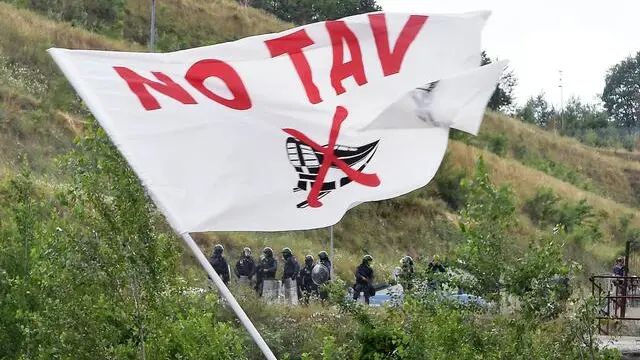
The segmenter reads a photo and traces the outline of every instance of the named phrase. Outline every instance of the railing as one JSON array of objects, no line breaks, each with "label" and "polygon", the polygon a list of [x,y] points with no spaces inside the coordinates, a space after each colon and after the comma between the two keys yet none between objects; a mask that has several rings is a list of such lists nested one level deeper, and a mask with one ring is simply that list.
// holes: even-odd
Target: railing
[{"label": "railing", "polygon": [[[611,327],[611,320],[640,321],[640,317],[631,316],[627,313],[628,307],[637,308],[640,303],[640,277],[635,276],[597,275],[593,275],[589,279],[592,285],[592,296],[596,298],[601,306],[600,315],[597,317],[600,334],[609,334]],[[606,327],[601,326],[605,319]]]}]

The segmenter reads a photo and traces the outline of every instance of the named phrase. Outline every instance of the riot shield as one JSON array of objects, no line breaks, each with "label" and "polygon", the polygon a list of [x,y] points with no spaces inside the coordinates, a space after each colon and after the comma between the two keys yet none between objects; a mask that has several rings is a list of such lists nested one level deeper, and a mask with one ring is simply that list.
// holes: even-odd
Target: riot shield
[{"label": "riot shield", "polygon": [[272,279],[264,279],[262,286],[262,296],[268,303],[273,304],[278,301],[280,286],[280,281]]},{"label": "riot shield", "polygon": [[282,281],[284,297],[285,304],[298,305],[297,280],[288,278]]},{"label": "riot shield", "polygon": [[329,277],[329,270],[328,268],[321,264],[317,264],[313,267],[312,271],[311,276],[313,282],[317,285],[322,285],[328,281]]}]

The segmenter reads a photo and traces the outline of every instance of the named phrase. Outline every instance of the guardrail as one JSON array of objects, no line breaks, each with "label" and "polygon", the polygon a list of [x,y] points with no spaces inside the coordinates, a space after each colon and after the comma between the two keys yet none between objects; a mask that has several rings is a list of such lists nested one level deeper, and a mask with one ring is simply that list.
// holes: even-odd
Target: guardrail
[{"label": "guardrail", "polygon": [[596,298],[602,307],[599,316],[597,316],[599,330],[601,334],[608,334],[611,330],[611,321],[606,321],[606,327],[601,326],[604,320],[613,320],[640,321],[640,317],[627,316],[628,307],[640,307],[640,276],[634,276],[598,275],[592,275],[589,279],[592,285],[592,296]]}]

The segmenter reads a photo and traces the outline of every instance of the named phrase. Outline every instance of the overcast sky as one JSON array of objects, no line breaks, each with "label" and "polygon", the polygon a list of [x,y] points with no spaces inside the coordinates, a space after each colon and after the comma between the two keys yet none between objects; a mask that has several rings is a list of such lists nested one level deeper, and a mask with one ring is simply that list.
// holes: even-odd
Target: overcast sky
[{"label": "overcast sky", "polygon": [[517,102],[521,104],[530,96],[545,90],[548,100],[555,104],[560,104],[559,71],[563,69],[564,100],[573,94],[587,101],[592,101],[603,91],[605,74],[608,68],[628,56],[640,50],[640,0],[427,0],[377,0],[385,11],[396,12],[436,13],[450,13],[489,9],[492,13],[483,31],[483,47],[492,58],[508,59],[519,80],[516,90]]}]

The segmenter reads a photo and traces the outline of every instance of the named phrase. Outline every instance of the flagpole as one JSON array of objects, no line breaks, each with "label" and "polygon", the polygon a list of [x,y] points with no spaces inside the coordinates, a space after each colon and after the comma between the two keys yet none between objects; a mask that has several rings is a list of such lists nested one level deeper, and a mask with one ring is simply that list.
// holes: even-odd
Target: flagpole
[{"label": "flagpole", "polygon": [[196,257],[199,262],[218,288],[224,298],[229,304],[265,356],[269,360],[278,360],[263,339],[234,297],[225,285],[222,280],[213,268],[198,246],[188,232],[180,234],[182,238]]}]

